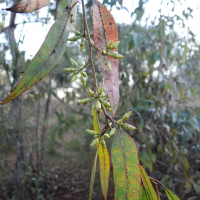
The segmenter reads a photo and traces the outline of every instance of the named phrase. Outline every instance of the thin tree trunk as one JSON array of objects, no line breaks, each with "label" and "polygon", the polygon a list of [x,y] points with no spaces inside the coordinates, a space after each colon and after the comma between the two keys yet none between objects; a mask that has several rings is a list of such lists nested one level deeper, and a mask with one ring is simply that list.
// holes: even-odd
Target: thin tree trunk
[{"label": "thin tree trunk", "polygon": [[46,101],[45,110],[43,121],[44,122],[43,125],[42,130],[41,141],[40,145],[41,143],[41,147],[40,158],[41,159],[40,162],[43,168],[44,149],[45,146],[44,141],[44,140],[48,126],[48,125],[49,109],[51,97],[51,78],[49,75],[48,91],[48,96]]},{"label": "thin tree trunk", "polygon": [[[21,98],[17,98],[11,102],[11,108],[12,122],[13,126],[15,135],[16,143],[16,159],[14,167],[14,180],[16,188],[16,195],[17,199],[24,199],[25,195],[25,194],[22,190],[21,185],[21,181],[24,175],[23,171],[25,170],[23,165],[24,157],[23,151],[24,149],[24,135],[22,130],[21,132],[20,122],[21,124]],[[9,27],[9,39],[10,49],[12,57],[12,71],[13,81],[11,85],[11,90],[13,90],[16,84],[19,80],[19,74],[17,73],[18,63],[18,49],[16,45],[15,34],[14,36],[15,26],[16,28],[15,23],[16,13],[11,13],[11,15]],[[18,0],[14,0],[14,4],[15,4],[19,1]]]}]

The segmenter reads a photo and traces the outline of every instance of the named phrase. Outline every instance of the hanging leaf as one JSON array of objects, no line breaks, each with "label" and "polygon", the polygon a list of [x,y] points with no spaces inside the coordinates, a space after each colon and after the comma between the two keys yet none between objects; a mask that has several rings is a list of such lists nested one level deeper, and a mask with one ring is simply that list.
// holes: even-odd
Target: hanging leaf
[{"label": "hanging leaf", "polygon": [[57,19],[61,18],[63,16],[67,14],[65,13],[70,13],[72,18],[72,21],[75,16],[76,18],[76,13],[73,12],[77,10],[75,9],[71,10],[71,8],[77,0],[72,2],[72,0],[60,0],[60,1],[57,8]]},{"label": "hanging leaf", "polygon": [[91,175],[90,183],[89,194],[89,200],[92,200],[92,196],[94,184],[94,182],[96,170],[97,155],[97,151],[95,157],[92,170]]},{"label": "hanging leaf", "polygon": [[29,13],[33,11],[38,10],[46,5],[50,0],[23,0],[13,6],[9,8],[3,9],[4,10],[13,11],[11,12],[20,13]]},{"label": "hanging leaf", "polygon": [[173,192],[166,188],[164,188],[164,189],[169,200],[180,200]]},{"label": "hanging leaf", "polygon": [[140,166],[141,171],[142,179],[143,184],[149,196],[149,199],[152,200],[156,200],[158,199],[155,191],[149,178],[146,172],[142,166]]},{"label": "hanging leaf", "polygon": [[97,133],[101,133],[99,122],[96,111],[97,110],[96,105],[96,100],[92,108],[94,111],[92,111],[93,123],[93,127],[95,132],[96,131]]},{"label": "hanging leaf", "polygon": [[[109,185],[110,167],[110,159],[109,154],[107,148],[104,148],[100,142],[98,150],[99,161],[100,177],[102,190],[104,198],[105,199],[107,199],[108,189]],[[93,123],[94,131],[98,133],[102,133],[101,132],[97,115],[96,110],[94,111],[96,112],[92,112],[93,114]],[[93,108],[91,109],[96,109],[93,105]],[[95,102],[94,106],[96,104]]]},{"label": "hanging leaf", "polygon": [[67,45],[67,41],[69,33],[73,25],[73,22],[71,16],[72,12],[74,17],[76,16],[77,8],[76,0],[71,0],[69,7],[73,6],[74,5],[71,12],[70,13],[63,16],[54,23],[48,33],[40,49],[30,63],[28,67],[24,73],[20,81],[12,93],[1,103],[2,105],[14,99],[19,96],[23,93],[42,79],[45,75],[49,73],[58,62],[62,56],[65,50]]},{"label": "hanging leaf", "polygon": [[[93,23],[93,33],[94,43],[96,47],[102,50],[106,50],[107,45],[112,39],[114,43],[118,41],[118,33],[117,26],[112,16],[108,10],[101,4],[96,0],[94,0],[93,11],[93,17],[92,15]],[[115,114],[117,110],[119,101],[119,87],[118,68],[118,60],[110,56],[107,56],[108,61],[110,62],[111,70],[111,71],[106,67],[105,62],[106,56],[102,55],[101,56],[101,52],[97,50],[97,53],[101,68],[103,77],[104,84],[108,95],[112,110],[112,116],[114,117]],[[118,50],[117,46],[113,51],[118,51]]]},{"label": "hanging leaf", "polygon": [[140,197],[139,200],[150,200],[149,196],[143,184],[141,187],[140,193]]},{"label": "hanging leaf", "polygon": [[104,199],[106,200],[107,198],[109,184],[110,168],[110,159],[109,154],[107,148],[105,148],[100,144],[98,149],[99,163],[100,175],[101,185],[103,193]]},{"label": "hanging leaf", "polygon": [[112,155],[113,170],[114,178],[115,193],[114,195],[116,200],[120,199],[135,200],[139,198],[140,192],[141,176],[140,171],[140,167],[139,163],[137,150],[134,142],[130,136],[122,130],[118,129],[115,135],[112,146],[112,151],[111,149]]},{"label": "hanging leaf", "polygon": [[135,45],[139,53],[140,51],[141,53],[141,46],[142,42],[141,44],[141,39],[139,35],[136,33],[135,33],[133,37]]}]

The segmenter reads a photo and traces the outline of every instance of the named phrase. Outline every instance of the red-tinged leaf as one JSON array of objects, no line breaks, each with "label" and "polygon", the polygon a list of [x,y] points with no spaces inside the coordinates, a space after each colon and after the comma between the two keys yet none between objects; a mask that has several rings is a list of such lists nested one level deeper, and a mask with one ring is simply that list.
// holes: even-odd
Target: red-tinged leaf
[{"label": "red-tinged leaf", "polygon": [[42,79],[45,75],[49,73],[58,62],[62,56],[66,48],[69,32],[73,26],[73,21],[71,20],[71,16],[72,12],[74,18],[76,16],[77,8],[76,0],[71,0],[69,6],[70,8],[73,4],[74,5],[71,11],[71,13],[67,13],[67,14],[63,16],[54,23],[48,33],[40,49],[30,63],[28,67],[24,73],[20,81],[14,90],[1,104],[4,104],[14,99],[19,96]]},{"label": "red-tinged leaf", "polygon": [[92,198],[93,189],[94,185],[94,182],[96,170],[97,155],[97,151],[95,157],[92,170],[91,175],[90,183],[89,194],[89,200],[93,199]]},{"label": "red-tinged leaf", "polygon": [[[102,190],[104,198],[105,199],[107,199],[108,189],[109,185],[110,167],[110,159],[109,154],[107,148],[103,148],[101,144],[102,143],[99,143],[98,154],[99,158],[99,162],[100,176]],[[99,125],[99,121],[96,112],[93,112],[93,125],[94,129],[97,133],[101,133],[100,127]],[[95,109],[96,111],[95,105],[95,103],[92,109]]]},{"label": "red-tinged leaf", "polygon": [[[117,26],[112,16],[108,10],[101,4],[96,0],[94,1],[93,10],[93,34],[94,42],[95,46],[102,50],[106,50],[107,45],[109,41],[113,40],[114,43],[118,41],[118,33]],[[106,67],[105,62],[105,58],[106,58],[103,54],[102,56],[100,51],[97,51],[97,53],[101,68],[105,87],[108,94],[112,110],[112,116],[114,117],[115,114],[117,110],[119,101],[119,88],[118,67],[118,60],[113,58],[109,56],[107,56],[107,58],[110,63],[111,67],[111,71]],[[117,48],[112,51],[118,51],[118,48]]]},{"label": "red-tinged leaf", "polygon": [[142,166],[140,166],[141,171],[142,179],[143,184],[149,196],[149,199],[152,200],[156,200],[158,199],[155,191],[149,178],[146,172]]},{"label": "red-tinged leaf", "polygon": [[180,200],[173,192],[166,188],[164,188],[164,189],[169,200]]},{"label": "red-tinged leaf", "polygon": [[122,130],[117,130],[117,131],[114,138],[112,146],[112,156],[113,168],[114,180],[115,192],[114,197],[115,195],[115,200],[138,200],[140,195],[141,181],[141,176],[137,150],[134,142],[130,136]]},{"label": "red-tinged leaf", "polygon": [[140,193],[140,197],[139,200],[150,200],[149,196],[143,184],[141,187]]},{"label": "red-tinged leaf", "polygon": [[107,148],[104,148],[101,144],[101,142],[98,149],[99,162],[100,176],[102,190],[104,198],[106,200],[107,198],[109,184],[110,168],[110,159],[109,154]]},{"label": "red-tinged leaf", "polygon": [[11,12],[20,13],[29,13],[33,11],[38,10],[46,5],[50,0],[23,0],[13,6],[9,8],[3,9],[4,10],[13,11]]}]

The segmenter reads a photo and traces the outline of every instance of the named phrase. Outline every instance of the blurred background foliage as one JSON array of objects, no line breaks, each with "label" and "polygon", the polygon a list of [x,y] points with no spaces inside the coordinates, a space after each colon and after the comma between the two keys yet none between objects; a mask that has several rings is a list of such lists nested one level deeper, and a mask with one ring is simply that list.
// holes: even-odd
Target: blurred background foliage
[{"label": "blurred background foliage", "polygon": [[[200,63],[200,48],[197,38],[190,28],[185,26],[185,22],[193,16],[193,7],[189,7],[179,15],[163,15],[160,8],[155,19],[149,22],[148,18],[144,19],[145,5],[150,4],[152,0],[138,0],[138,7],[131,10],[120,5],[120,1],[104,0],[103,4],[109,9],[116,8],[120,11],[124,9],[132,16],[133,22],[129,24],[118,24],[120,46],[118,52],[126,57],[120,61],[119,71],[120,81],[120,102],[116,117],[117,120],[130,109],[133,113],[129,119],[129,123],[137,127],[136,130],[128,132],[134,140],[138,149],[140,162],[145,168],[149,175],[157,179],[174,192],[182,199],[200,199],[200,159],[199,155],[200,147],[200,91],[199,87]],[[75,83],[71,83],[70,78],[62,69],[71,66],[69,57],[80,63],[88,60],[88,46],[86,41],[84,51],[80,52],[80,41],[70,42],[62,58],[52,72],[18,99],[12,102],[0,107],[0,199],[78,199],[87,199],[90,174],[95,149],[90,147],[92,136],[86,133],[85,128],[92,129],[91,104],[78,105],[77,100],[88,96],[87,88],[93,89],[93,82],[90,67],[86,68],[87,76],[87,85],[84,89],[80,80]],[[25,59],[25,52],[20,50],[20,46],[23,42],[24,35],[22,27],[21,36],[17,41],[14,35],[14,30],[19,25],[15,23],[16,14],[11,14],[7,12],[1,12],[0,28],[2,41],[0,45],[0,100],[3,100],[16,84],[31,60]],[[49,3],[47,17],[40,17],[39,13],[43,10],[23,15],[23,26],[29,23],[36,23],[49,24],[52,19],[56,19],[56,8],[58,1]],[[99,64],[94,50],[94,61],[99,85],[103,85]],[[83,24],[81,6],[79,6],[76,30],[83,32]],[[168,0],[167,9],[171,6],[171,11],[180,6],[183,1]],[[94,194],[95,199],[102,199],[98,182]],[[91,16],[92,0],[87,0],[87,15]],[[185,31],[185,35],[181,35],[176,29],[177,24]],[[1,4],[12,5],[13,1],[0,0]],[[111,182],[109,196],[113,196],[113,186]],[[5,21],[9,17],[10,22],[9,27],[5,27]],[[161,199],[165,199],[164,192],[160,187]],[[92,31],[92,21],[89,17],[89,26]],[[111,147],[111,140],[107,140],[107,146]],[[105,123],[103,116],[100,123]],[[157,2],[162,5],[162,0]]]}]

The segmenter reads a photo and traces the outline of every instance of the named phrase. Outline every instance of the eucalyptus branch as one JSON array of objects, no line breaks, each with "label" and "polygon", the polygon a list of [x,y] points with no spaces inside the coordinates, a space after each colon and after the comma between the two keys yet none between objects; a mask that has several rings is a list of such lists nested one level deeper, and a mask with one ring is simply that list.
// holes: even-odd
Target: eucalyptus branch
[{"label": "eucalyptus branch", "polygon": [[87,32],[87,35],[89,43],[89,55],[90,63],[92,68],[92,72],[94,81],[94,87],[96,93],[98,90],[98,86],[96,77],[95,70],[93,62],[92,53],[92,46],[93,46],[91,42],[89,30],[87,22],[85,9],[84,0],[82,0],[83,15],[85,27]]}]

